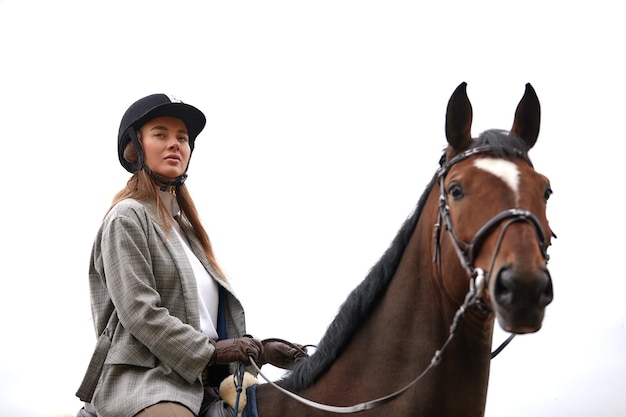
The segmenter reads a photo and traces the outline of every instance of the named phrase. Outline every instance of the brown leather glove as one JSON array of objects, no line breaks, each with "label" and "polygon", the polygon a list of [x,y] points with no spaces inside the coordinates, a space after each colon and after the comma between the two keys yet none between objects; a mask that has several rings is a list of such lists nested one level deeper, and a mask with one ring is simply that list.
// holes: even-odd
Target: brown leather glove
[{"label": "brown leather glove", "polygon": [[262,355],[263,351],[263,346],[260,341],[249,337],[241,337],[243,338],[226,339],[214,342],[215,350],[209,362],[209,365],[218,364],[227,364],[239,361],[249,365],[250,363],[249,356],[257,362]]},{"label": "brown leather glove", "polygon": [[263,350],[261,358],[261,365],[267,363],[282,369],[292,369],[295,364],[299,361],[302,360],[308,356],[306,348],[301,345],[295,344],[291,346],[283,342],[270,340],[271,341],[263,342]]}]

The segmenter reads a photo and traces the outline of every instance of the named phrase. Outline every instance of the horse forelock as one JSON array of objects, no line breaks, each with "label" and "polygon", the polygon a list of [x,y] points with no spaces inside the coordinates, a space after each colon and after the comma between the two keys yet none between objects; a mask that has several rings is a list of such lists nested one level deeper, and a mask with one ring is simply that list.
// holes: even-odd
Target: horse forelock
[{"label": "horse forelock", "polygon": [[528,148],[525,142],[520,138],[504,130],[493,129],[482,132],[474,142],[472,147],[487,145],[491,147],[490,151],[497,157],[505,157],[510,159],[521,158],[525,160],[528,164],[532,166],[532,163],[528,155]]},{"label": "horse forelock", "polygon": [[301,362],[282,380],[293,390],[301,390],[310,386],[325,372],[341,353],[352,337],[380,300],[395,273],[412,234],[416,226],[428,196],[437,179],[436,174],[426,188],[412,214],[407,218],[390,245],[378,262],[374,265],[361,283],[352,291],[344,302],[319,343],[314,354],[306,360]]}]

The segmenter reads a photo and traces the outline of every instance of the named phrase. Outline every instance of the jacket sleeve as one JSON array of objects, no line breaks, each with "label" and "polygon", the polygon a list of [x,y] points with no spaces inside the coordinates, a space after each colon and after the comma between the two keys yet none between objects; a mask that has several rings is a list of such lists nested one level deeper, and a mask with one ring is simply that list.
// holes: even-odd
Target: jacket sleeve
[{"label": "jacket sleeve", "polygon": [[108,290],[122,326],[128,332],[150,351],[155,357],[190,383],[196,380],[209,361],[214,349],[206,335],[171,314],[161,303],[161,295],[157,289],[155,275],[153,269],[153,254],[150,249],[151,245],[164,244],[160,242],[149,241],[151,235],[148,229],[154,227],[146,216],[132,212],[117,214],[108,221],[104,228],[101,243],[103,266]]}]

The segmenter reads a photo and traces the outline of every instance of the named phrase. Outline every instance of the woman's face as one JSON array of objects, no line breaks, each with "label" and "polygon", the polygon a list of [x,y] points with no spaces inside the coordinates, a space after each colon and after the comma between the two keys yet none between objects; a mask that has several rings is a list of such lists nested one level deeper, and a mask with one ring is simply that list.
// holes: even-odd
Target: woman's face
[{"label": "woman's face", "polygon": [[145,164],[155,173],[169,180],[173,180],[177,177],[185,173],[190,157],[191,151],[189,143],[189,135],[186,127],[183,121],[177,118],[171,117],[159,117],[149,121],[142,126],[139,131],[139,138],[143,148],[145,159]]}]

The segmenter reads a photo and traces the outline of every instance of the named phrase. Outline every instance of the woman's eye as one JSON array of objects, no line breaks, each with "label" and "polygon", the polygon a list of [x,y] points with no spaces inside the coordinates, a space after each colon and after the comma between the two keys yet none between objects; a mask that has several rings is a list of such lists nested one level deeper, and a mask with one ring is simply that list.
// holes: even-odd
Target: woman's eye
[{"label": "woman's eye", "polygon": [[190,139],[189,138],[185,136],[186,137],[179,137],[178,140],[182,142],[186,142]]}]

